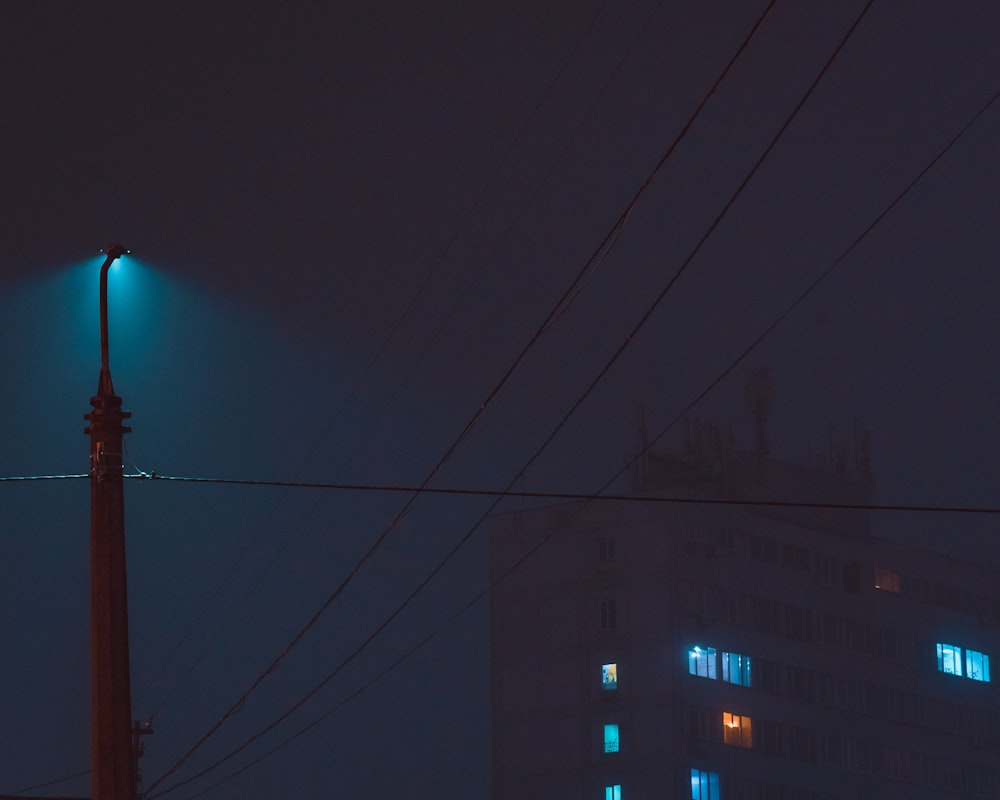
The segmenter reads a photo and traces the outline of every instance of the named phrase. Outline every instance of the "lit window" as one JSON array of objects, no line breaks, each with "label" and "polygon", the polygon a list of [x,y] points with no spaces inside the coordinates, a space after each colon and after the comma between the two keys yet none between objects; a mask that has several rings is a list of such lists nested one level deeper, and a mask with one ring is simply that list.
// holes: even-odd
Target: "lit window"
[{"label": "lit window", "polygon": [[613,690],[617,689],[617,663],[602,664],[602,687],[606,690]]},{"label": "lit window", "polygon": [[722,657],[722,676],[724,681],[744,686],[751,686],[751,660],[749,656],[736,653],[729,653],[723,652]]},{"label": "lit window", "polygon": [[604,753],[615,753],[619,752],[620,745],[619,734],[619,726],[616,724],[605,724],[604,727],[603,749]]},{"label": "lit window", "polygon": [[962,668],[961,647],[948,644],[937,643],[937,658],[938,670],[945,673],[960,676],[963,674]]},{"label": "lit window", "polygon": [[712,679],[717,679],[716,656],[716,648],[695,646],[688,651],[689,663],[689,674]]},{"label": "lit window", "polygon": [[728,712],[723,712],[723,739],[726,744],[747,748],[752,747],[752,727],[750,717],[732,714]]},{"label": "lit window", "polygon": [[946,643],[937,643],[937,669],[946,674],[965,677],[972,680],[984,682],[991,682],[989,656],[981,652]]},{"label": "lit window", "polygon": [[610,785],[606,787],[606,791],[605,800],[621,800],[621,786],[616,784],[617,785]]},{"label": "lit window", "polygon": [[719,791],[719,775],[716,773],[691,768],[691,796],[692,800],[719,800],[720,796]]},{"label": "lit window", "polygon": [[966,675],[969,679],[986,682],[990,682],[989,656],[983,653],[967,649],[965,661]]},{"label": "lit window", "polygon": [[875,588],[884,591],[895,593],[900,592],[900,578],[899,574],[891,570],[883,568],[875,568]]}]

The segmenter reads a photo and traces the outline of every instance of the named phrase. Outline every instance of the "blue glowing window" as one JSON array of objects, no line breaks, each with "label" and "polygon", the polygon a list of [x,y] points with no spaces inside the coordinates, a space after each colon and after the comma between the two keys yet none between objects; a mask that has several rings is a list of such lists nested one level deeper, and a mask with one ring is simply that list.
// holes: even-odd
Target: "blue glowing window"
[{"label": "blue glowing window", "polygon": [[937,660],[938,670],[946,674],[961,676],[963,674],[962,665],[962,648],[954,645],[941,643],[937,643]]},{"label": "blue glowing window", "polygon": [[617,663],[602,664],[602,688],[606,690],[613,690],[617,689]]},{"label": "blue glowing window", "polygon": [[710,647],[694,646],[688,651],[689,667],[689,674],[712,679],[717,679],[716,653],[716,649]]},{"label": "blue glowing window", "polygon": [[621,800],[621,786],[616,784],[617,785],[610,785],[606,787],[605,800]]},{"label": "blue glowing window", "polygon": [[965,652],[966,656],[965,661],[966,675],[969,679],[986,682],[990,682],[989,656],[983,653],[967,649]]},{"label": "blue glowing window", "polygon": [[719,787],[719,775],[716,773],[691,768],[691,796],[692,800],[719,800],[720,796]]},{"label": "blue glowing window", "polygon": [[620,747],[619,728],[618,724],[605,724],[603,730],[603,753],[615,753],[619,752]]},{"label": "blue glowing window", "polygon": [[744,686],[751,686],[751,660],[749,656],[736,653],[729,653],[723,652],[722,657],[722,672],[724,681]]},{"label": "blue glowing window", "polygon": [[989,656],[981,652],[946,643],[937,643],[937,669],[946,674],[965,677],[972,680],[984,682],[990,682],[990,675]]}]

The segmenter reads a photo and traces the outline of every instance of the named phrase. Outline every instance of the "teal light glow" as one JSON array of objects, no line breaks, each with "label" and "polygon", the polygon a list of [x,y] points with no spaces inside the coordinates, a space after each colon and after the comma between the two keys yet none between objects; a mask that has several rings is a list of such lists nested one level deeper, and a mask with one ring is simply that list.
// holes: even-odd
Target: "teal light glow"
[{"label": "teal light glow", "polygon": [[718,773],[705,771],[691,768],[691,796],[692,800],[719,800],[720,796],[719,783],[719,777]]},{"label": "teal light glow", "polygon": [[981,652],[951,644],[938,642],[936,646],[937,652],[937,667],[939,671],[945,674],[968,678],[968,679],[981,682],[991,682],[989,656]]},{"label": "teal light glow", "polygon": [[943,643],[937,643],[937,654],[938,670],[946,674],[961,676],[962,672],[961,648],[957,646]]},{"label": "teal light glow", "polygon": [[603,740],[603,749],[604,753],[618,753],[620,748],[619,726],[616,724],[605,724],[603,729],[604,733]]},{"label": "teal light glow", "polygon": [[744,686],[751,686],[751,660],[749,656],[736,653],[731,653],[723,652],[722,657],[723,679],[724,681]]},{"label": "teal light glow", "polygon": [[986,654],[972,650],[966,650],[966,658],[965,662],[966,670],[966,676],[970,679],[985,682],[990,682],[990,675],[989,658]]},{"label": "teal light glow", "polygon": [[717,652],[715,648],[697,645],[688,650],[689,672],[692,675],[713,679],[717,679]]},{"label": "teal light glow", "polygon": [[606,786],[606,791],[605,800],[621,800],[622,796],[621,793],[621,786],[617,784]]}]

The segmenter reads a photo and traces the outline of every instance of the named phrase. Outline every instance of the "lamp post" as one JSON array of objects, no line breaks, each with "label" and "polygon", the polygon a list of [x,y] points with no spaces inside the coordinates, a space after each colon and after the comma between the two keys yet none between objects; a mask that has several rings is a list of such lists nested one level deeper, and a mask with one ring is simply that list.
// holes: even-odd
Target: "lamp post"
[{"label": "lamp post", "polygon": [[100,273],[101,368],[97,394],[89,400],[93,410],[83,417],[91,423],[84,431],[90,438],[91,548],[91,672],[92,706],[91,729],[92,800],[136,800],[136,780],[132,743],[124,520],[122,448],[123,435],[132,429],[121,424],[132,415],[121,410],[122,399],[115,395],[109,365],[107,293],[108,272],[114,261],[130,251],[117,244],[105,248],[106,257]]}]

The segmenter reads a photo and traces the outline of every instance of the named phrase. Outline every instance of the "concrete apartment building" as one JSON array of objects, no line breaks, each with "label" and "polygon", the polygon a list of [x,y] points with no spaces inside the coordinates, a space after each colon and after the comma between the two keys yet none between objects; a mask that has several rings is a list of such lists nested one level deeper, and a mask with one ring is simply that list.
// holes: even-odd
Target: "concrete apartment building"
[{"label": "concrete apartment building", "polygon": [[[779,506],[598,501],[554,506],[497,517],[492,533],[491,566],[495,586],[491,602],[494,800],[655,800],[830,800],[1000,797],[1000,698],[990,669],[1000,652],[1000,593],[992,565],[966,563],[937,553],[891,543],[872,534],[867,511]],[[678,497],[723,500],[774,499],[843,504],[869,502],[871,487],[866,447],[811,470],[771,460],[761,452],[737,454],[714,429],[691,426],[680,454],[647,454],[635,466],[635,498]]]}]

